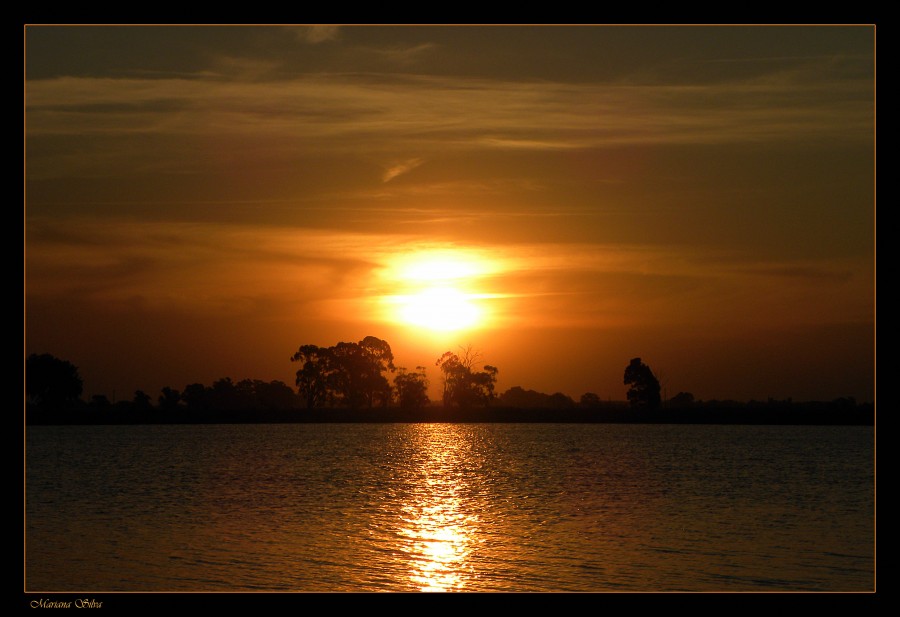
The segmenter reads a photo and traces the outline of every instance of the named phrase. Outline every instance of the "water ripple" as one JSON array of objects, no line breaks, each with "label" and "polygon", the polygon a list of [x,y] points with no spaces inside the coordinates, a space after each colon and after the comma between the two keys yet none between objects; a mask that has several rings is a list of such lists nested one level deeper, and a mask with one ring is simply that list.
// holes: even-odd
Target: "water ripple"
[{"label": "water ripple", "polygon": [[28,589],[171,591],[252,590],[347,591],[597,591],[872,590],[874,583],[874,512],[872,431],[853,427],[750,427],[567,425],[336,425],[28,427],[26,454],[26,579]]}]

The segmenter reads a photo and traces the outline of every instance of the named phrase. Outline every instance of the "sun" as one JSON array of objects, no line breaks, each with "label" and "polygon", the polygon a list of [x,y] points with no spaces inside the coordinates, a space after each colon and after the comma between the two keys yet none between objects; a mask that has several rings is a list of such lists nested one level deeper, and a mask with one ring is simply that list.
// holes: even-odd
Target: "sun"
[{"label": "sun", "polygon": [[475,297],[452,287],[431,287],[414,294],[406,296],[396,296],[399,305],[398,314],[406,323],[437,331],[453,331],[471,327],[477,324],[482,317],[482,312],[475,302]]},{"label": "sun", "polygon": [[491,266],[474,253],[456,249],[418,251],[397,257],[385,273],[390,285],[400,292],[383,298],[388,307],[388,317],[391,321],[436,332],[448,332],[481,327],[486,324],[488,312],[484,301],[491,296],[475,289],[478,280],[491,271]]}]

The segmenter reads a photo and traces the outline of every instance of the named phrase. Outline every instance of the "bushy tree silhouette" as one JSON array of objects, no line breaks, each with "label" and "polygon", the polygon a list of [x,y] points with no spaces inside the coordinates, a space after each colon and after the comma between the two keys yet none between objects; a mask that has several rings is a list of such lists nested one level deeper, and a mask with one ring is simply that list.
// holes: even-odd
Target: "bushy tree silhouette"
[{"label": "bushy tree silhouette", "polygon": [[291,362],[301,362],[301,367],[296,373],[296,379],[295,383],[298,388],[298,392],[305,401],[309,409],[322,406],[328,401],[330,376],[332,371],[332,354],[330,348],[322,348],[315,345],[302,345],[291,358]]},{"label": "bushy tree silhouette", "polygon": [[582,395],[579,401],[579,406],[583,408],[592,409],[598,409],[601,405],[601,401],[599,396],[595,393],[591,392],[587,392]]},{"label": "bushy tree silhouette", "polygon": [[627,398],[632,407],[636,409],[657,409],[660,405],[661,399],[660,392],[661,388],[658,380],[647,365],[641,362],[641,358],[633,358],[625,369],[624,376],[624,384],[630,386],[627,392]]},{"label": "bushy tree silhouette", "polygon": [[689,407],[694,404],[695,398],[693,394],[689,392],[684,392],[682,391],[677,394],[667,401],[666,405],[674,407]]},{"label": "bushy tree silhouette", "polygon": [[182,396],[180,392],[169,387],[162,387],[160,396],[158,398],[159,409],[170,411],[177,409],[182,398]]},{"label": "bushy tree silhouette", "polygon": [[136,390],[133,397],[132,405],[134,409],[143,411],[151,409],[151,397],[147,394],[141,390]]},{"label": "bushy tree silhouette", "polygon": [[296,372],[296,383],[299,393],[306,401],[308,409],[329,404],[344,406],[354,409],[376,405],[387,406],[391,399],[392,387],[382,372],[395,370],[391,348],[387,342],[372,336],[355,343],[341,342],[329,348],[307,345],[301,346],[291,358],[291,362],[302,362],[301,368]]},{"label": "bushy tree silhouette", "polygon": [[78,368],[69,362],[58,358],[50,354],[31,354],[26,360],[26,395],[33,402],[44,407],[59,407],[69,405],[78,401],[83,389],[83,382],[78,372]]},{"label": "bushy tree silhouette", "polygon": [[559,392],[550,395],[532,390],[526,390],[519,386],[514,386],[497,397],[498,403],[505,406],[521,409],[569,409],[575,406],[574,402],[571,398],[564,394]]},{"label": "bushy tree silhouette", "polygon": [[184,401],[188,409],[192,411],[205,411],[211,407],[211,402],[208,390],[203,384],[197,383],[193,383],[185,386],[181,395],[181,400]]},{"label": "bushy tree silhouette", "polygon": [[425,372],[425,367],[418,366],[416,372],[407,372],[405,368],[398,368],[398,374],[394,380],[395,389],[399,406],[403,409],[421,409],[429,404],[429,399],[427,394],[428,382]]},{"label": "bushy tree silhouette", "polygon": [[443,401],[445,406],[469,407],[477,405],[487,406],[494,397],[494,388],[498,371],[496,367],[489,365],[484,365],[482,371],[475,371],[474,366],[480,361],[480,355],[469,347],[459,355],[449,351],[445,352],[435,363],[440,369],[444,376]]}]

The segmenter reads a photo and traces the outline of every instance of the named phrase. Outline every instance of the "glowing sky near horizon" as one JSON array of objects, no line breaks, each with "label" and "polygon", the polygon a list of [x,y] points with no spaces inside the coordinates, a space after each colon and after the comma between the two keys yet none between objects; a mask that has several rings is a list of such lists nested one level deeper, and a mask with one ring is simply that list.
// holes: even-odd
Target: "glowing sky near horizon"
[{"label": "glowing sky near horizon", "polygon": [[93,394],[122,397],[226,377],[294,381],[290,356],[301,344],[331,345],[372,335],[389,341],[400,366],[432,366],[442,352],[471,344],[499,371],[498,392],[513,387],[623,400],[623,368],[638,355],[660,374],[669,395],[688,390],[698,398],[828,400],[841,396],[874,399],[874,141],[875,33],[873,27],[137,27],[27,26],[25,36],[25,351],[65,357],[81,369],[87,399]]}]

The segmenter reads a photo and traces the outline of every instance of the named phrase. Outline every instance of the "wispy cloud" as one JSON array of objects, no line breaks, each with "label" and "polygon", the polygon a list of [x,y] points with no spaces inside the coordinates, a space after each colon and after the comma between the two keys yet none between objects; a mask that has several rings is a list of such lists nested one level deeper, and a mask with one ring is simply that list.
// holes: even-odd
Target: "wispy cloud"
[{"label": "wispy cloud", "polygon": [[128,220],[79,219],[78,225],[41,218],[28,224],[27,295],[32,298],[62,297],[113,307],[140,298],[147,307],[180,311],[232,311],[237,307],[253,305],[246,301],[261,297],[276,298],[283,306],[307,301],[303,298],[329,299],[357,295],[359,282],[367,280],[366,273],[377,265],[366,253],[390,241],[382,238],[360,234],[343,234],[247,225],[142,222],[139,226]]},{"label": "wispy cloud", "polygon": [[[547,152],[640,145],[782,143],[829,139],[862,144],[873,137],[874,112],[870,85],[850,80],[824,80],[800,85],[776,80],[701,86],[624,86],[496,81],[477,79],[366,75],[304,75],[287,79],[264,79],[265,66],[245,66],[229,76],[157,79],[69,77],[29,81],[26,86],[26,120],[29,178],[99,177],[167,168],[173,173],[216,173],[224,155],[280,166],[303,157],[357,156],[361,150],[379,158],[396,156],[397,151],[415,151],[423,161],[447,154],[487,151]],[[411,169],[402,162],[384,172],[384,183]]]},{"label": "wispy cloud", "polygon": [[422,158],[412,158],[389,166],[385,171],[382,177],[382,181],[386,183],[394,179],[399,176],[407,173],[419,166],[424,162]]},{"label": "wispy cloud", "polygon": [[113,135],[145,132],[180,134],[271,135],[315,141],[316,150],[359,148],[361,143],[419,144],[422,148],[508,148],[549,149],[602,147],[620,144],[665,143],[724,143],[816,137],[870,138],[873,119],[872,87],[866,81],[821,79],[800,84],[775,75],[771,80],[753,79],[746,82],[697,86],[584,84],[511,82],[479,79],[367,75],[305,75],[289,79],[259,81],[257,72],[264,67],[254,65],[252,78],[128,79],[69,77],[30,81],[26,91],[28,135]]},{"label": "wispy cloud", "polygon": [[559,140],[560,141],[539,140],[523,138],[492,136],[487,136],[479,140],[487,146],[504,149],[539,150],[557,150],[577,148],[581,146],[578,143]]},{"label": "wispy cloud", "polygon": [[339,34],[340,30],[338,26],[330,25],[314,25],[297,28],[297,37],[304,42],[314,45],[339,38]]},{"label": "wispy cloud", "polygon": [[247,82],[256,82],[270,77],[280,64],[276,61],[233,55],[217,55],[212,58],[211,70],[192,77],[201,78],[226,79]]},{"label": "wispy cloud", "polygon": [[419,61],[425,56],[437,49],[437,45],[430,43],[423,43],[421,44],[404,47],[399,46],[393,47],[365,47],[361,49],[366,53],[370,53],[399,65],[408,65]]}]

